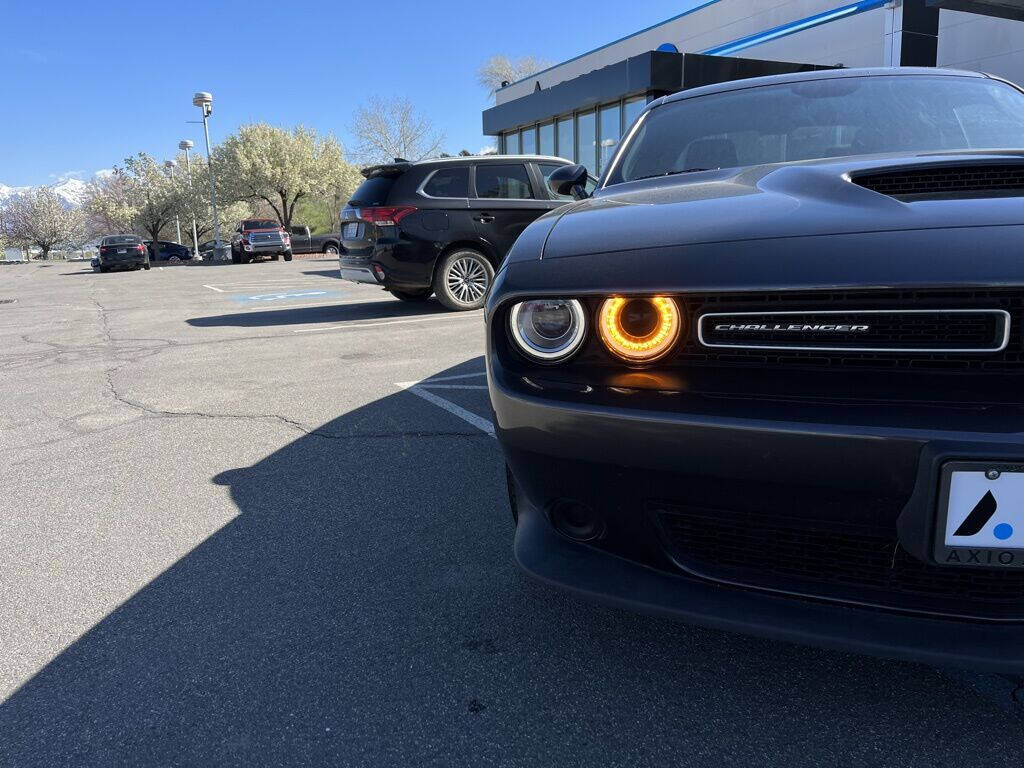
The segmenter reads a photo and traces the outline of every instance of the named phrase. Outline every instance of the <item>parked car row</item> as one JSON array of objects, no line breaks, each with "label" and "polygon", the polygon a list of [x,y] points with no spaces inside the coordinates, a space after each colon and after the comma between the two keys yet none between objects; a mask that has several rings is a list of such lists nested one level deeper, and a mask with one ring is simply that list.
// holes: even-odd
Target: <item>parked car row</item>
[{"label": "parked car row", "polygon": [[[290,261],[293,254],[321,253],[331,256],[339,255],[340,236],[336,234],[312,234],[309,227],[302,225],[293,226],[287,231],[275,221],[268,219],[249,219],[239,223],[231,240],[232,262],[237,263],[246,263],[268,255],[273,261],[283,256],[285,261]],[[198,248],[198,255],[194,256],[191,249],[184,245],[169,241],[158,241],[155,248],[153,240],[145,240],[133,235],[106,237],[100,247],[100,254],[92,259],[92,266],[95,272],[122,267],[109,259],[101,260],[107,240],[116,245],[118,238],[131,238],[122,244],[142,245],[145,249],[147,258],[144,263],[163,262],[174,265],[197,260],[209,260],[216,253],[216,241],[212,240],[201,243]]]},{"label": "parked car row", "polygon": [[[1024,268],[1016,245],[1024,236],[1024,91],[994,77],[934,69],[824,70],[684,90],[650,103],[615,152],[592,196],[581,165],[542,173],[543,160],[479,161],[436,197],[456,197],[444,211],[422,191],[456,166],[436,163],[373,168],[346,215],[342,274],[406,291],[434,289],[449,305],[475,307],[481,293],[459,294],[465,271],[435,275],[455,258],[479,265],[487,294],[487,373],[496,434],[506,456],[518,565],[539,580],[613,605],[700,624],[833,647],[1000,672],[1024,673],[1024,463]],[[506,257],[485,228],[522,231],[508,216],[539,190],[545,174],[553,196],[571,194],[577,201],[526,226]],[[447,244],[464,207],[473,226],[460,222],[458,243]]]}]

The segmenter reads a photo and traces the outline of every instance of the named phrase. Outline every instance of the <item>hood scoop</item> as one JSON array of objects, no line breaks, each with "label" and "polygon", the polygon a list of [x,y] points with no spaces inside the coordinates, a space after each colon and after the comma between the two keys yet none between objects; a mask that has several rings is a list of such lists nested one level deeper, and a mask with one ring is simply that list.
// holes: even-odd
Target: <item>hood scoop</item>
[{"label": "hood scoop", "polygon": [[1007,164],[949,165],[894,169],[874,173],[853,175],[850,180],[855,184],[878,193],[909,202],[921,200],[1024,196],[1024,163]]}]

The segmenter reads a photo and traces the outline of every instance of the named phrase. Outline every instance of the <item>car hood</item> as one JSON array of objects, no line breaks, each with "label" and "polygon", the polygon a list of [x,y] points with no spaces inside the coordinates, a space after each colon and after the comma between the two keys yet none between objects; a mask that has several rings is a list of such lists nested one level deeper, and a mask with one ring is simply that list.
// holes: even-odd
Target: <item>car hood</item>
[{"label": "car hood", "polygon": [[707,243],[873,232],[1024,224],[1024,203],[1019,196],[904,201],[852,183],[850,176],[946,166],[1024,165],[1023,151],[906,154],[834,159],[703,172],[621,184],[599,191],[595,197],[559,210],[543,218],[549,227],[541,258],[550,259],[589,254]]}]

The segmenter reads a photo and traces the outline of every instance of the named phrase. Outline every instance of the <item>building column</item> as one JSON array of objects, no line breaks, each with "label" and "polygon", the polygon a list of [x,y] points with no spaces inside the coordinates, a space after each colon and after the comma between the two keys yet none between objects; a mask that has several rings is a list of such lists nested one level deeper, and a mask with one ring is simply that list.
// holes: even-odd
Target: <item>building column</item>
[{"label": "building column", "polygon": [[927,6],[926,0],[895,0],[887,6],[888,15],[886,20],[885,45],[887,66],[936,66],[937,52],[939,17],[939,8]]}]

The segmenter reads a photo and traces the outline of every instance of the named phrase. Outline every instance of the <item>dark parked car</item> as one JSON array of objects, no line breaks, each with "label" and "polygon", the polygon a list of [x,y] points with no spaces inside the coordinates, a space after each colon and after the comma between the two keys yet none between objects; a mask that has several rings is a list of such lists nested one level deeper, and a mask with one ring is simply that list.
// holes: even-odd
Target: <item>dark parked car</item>
[{"label": "dark parked car", "polygon": [[154,254],[153,241],[143,241],[149,251],[151,261],[165,261],[175,265],[183,262],[192,260],[193,256],[191,250],[186,246],[176,243],[168,241],[159,241],[158,253]]},{"label": "dark parked car", "polygon": [[[1021,673],[1024,667],[1024,284],[1024,92],[999,79],[938,69],[826,71],[747,80],[685,91],[650,103],[616,153],[593,196],[538,220],[518,239],[488,299],[488,378],[498,437],[507,457],[518,563],[536,578],[615,605],[726,629],[930,662]],[[550,181],[562,193],[584,178],[582,168],[556,172]]]},{"label": "dark parked car", "polygon": [[216,251],[217,242],[214,240],[210,240],[199,244],[198,250],[200,258],[207,259],[212,258]]},{"label": "dark parked car", "polygon": [[97,258],[97,265],[100,272],[122,269],[150,269],[149,252],[141,238],[135,235],[115,235],[104,237],[101,241]]},{"label": "dark parked car", "polygon": [[289,229],[292,253],[297,254],[322,253],[331,256],[339,255],[340,233],[312,234],[309,227],[305,225],[293,225]]},{"label": "dark parked car", "polygon": [[339,260],[342,279],[379,285],[404,301],[424,301],[434,292],[444,306],[455,311],[481,308],[495,272],[520,233],[535,219],[573,199],[549,192],[544,180],[549,174],[570,163],[560,158],[531,156],[487,156],[436,160],[413,163],[402,161],[363,169],[366,178],[342,212],[342,254]]},{"label": "dark parked car", "polygon": [[277,221],[266,219],[247,219],[239,223],[231,239],[231,256],[234,263],[247,263],[267,255],[276,262],[282,255],[285,261],[292,261],[292,253],[289,235]]}]

